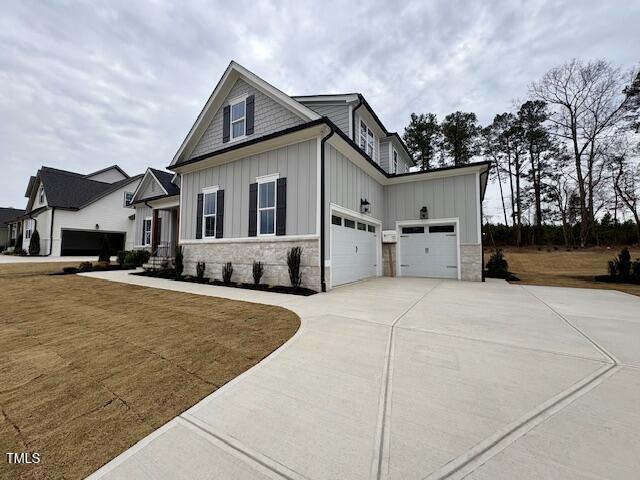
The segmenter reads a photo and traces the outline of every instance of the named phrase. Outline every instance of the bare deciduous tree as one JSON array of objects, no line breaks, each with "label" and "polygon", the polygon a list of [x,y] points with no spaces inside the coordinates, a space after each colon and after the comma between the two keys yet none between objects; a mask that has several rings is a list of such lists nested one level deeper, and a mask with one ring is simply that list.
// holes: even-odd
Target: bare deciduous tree
[{"label": "bare deciduous tree", "polygon": [[627,112],[631,97],[624,93],[622,71],[604,60],[584,62],[575,59],[547,72],[540,81],[531,84],[531,92],[534,97],[547,103],[552,110],[549,120],[554,127],[553,132],[556,136],[566,141],[571,147],[579,197],[581,227],[580,232],[580,242],[582,246],[586,245],[593,231],[594,215],[594,190],[601,178],[603,157],[600,142],[612,132]]}]

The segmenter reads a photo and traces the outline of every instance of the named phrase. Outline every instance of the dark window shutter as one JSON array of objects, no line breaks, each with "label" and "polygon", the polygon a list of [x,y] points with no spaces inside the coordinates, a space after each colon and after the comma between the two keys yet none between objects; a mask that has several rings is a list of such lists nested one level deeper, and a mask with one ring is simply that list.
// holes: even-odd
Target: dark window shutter
[{"label": "dark window shutter", "polygon": [[202,239],[202,224],[203,216],[202,218],[203,210],[203,199],[204,195],[201,193],[197,195],[196,221],[196,239]]},{"label": "dark window shutter", "polygon": [[250,135],[254,133],[254,112],[255,108],[254,107],[255,103],[254,99],[254,95],[250,95],[246,100],[246,135]]},{"label": "dark window shutter", "polygon": [[287,186],[286,178],[279,178],[277,181],[277,194],[276,217],[276,235],[286,235],[286,184]]},{"label": "dark window shutter", "polygon": [[230,125],[231,121],[230,110],[230,106],[228,105],[223,108],[223,143],[229,142],[230,138]]},{"label": "dark window shutter", "polygon": [[143,215],[141,225],[142,223],[142,232],[141,241],[140,245],[145,245],[145,228],[146,220],[144,216]]},{"label": "dark window shutter", "polygon": [[217,190],[216,223],[216,238],[223,238],[224,232],[223,234],[224,216],[224,190]]},{"label": "dark window shutter", "polygon": [[249,212],[248,235],[249,237],[257,236],[257,212],[258,190],[258,184],[254,183],[249,185]]}]

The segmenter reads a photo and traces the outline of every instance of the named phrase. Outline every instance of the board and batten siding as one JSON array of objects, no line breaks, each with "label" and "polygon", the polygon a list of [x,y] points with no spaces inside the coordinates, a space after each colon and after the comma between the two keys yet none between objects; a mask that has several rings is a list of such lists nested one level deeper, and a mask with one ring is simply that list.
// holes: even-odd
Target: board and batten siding
[{"label": "board and batten siding", "polygon": [[[203,154],[210,153],[228,146],[250,140],[282,130],[303,124],[304,120],[271,98],[239,78],[231,89],[225,100],[214,116],[211,122],[197,144],[190,156],[192,158]],[[255,99],[254,110],[254,133],[239,141],[223,143],[223,110],[230,100],[249,95],[254,95]]]},{"label": "board and batten siding", "polygon": [[385,186],[385,203],[383,229],[396,230],[396,221],[413,220],[420,220],[419,210],[423,206],[427,206],[430,219],[459,217],[461,244],[479,244],[478,231],[478,216],[477,195],[478,181],[475,174],[463,175]]},{"label": "board and batten siding", "polygon": [[326,195],[328,202],[325,207],[326,218],[325,239],[326,259],[330,259],[330,202],[356,212],[360,213],[360,199],[367,199],[370,203],[370,211],[369,216],[380,221],[383,220],[384,209],[383,186],[348,159],[331,145],[325,145],[325,163]]},{"label": "board and batten siding", "polygon": [[145,179],[145,184],[141,186],[141,191],[137,198],[143,199],[156,197],[165,194],[161,187],[153,177],[149,176]]},{"label": "board and batten siding", "polygon": [[317,197],[317,140],[313,139],[258,154],[218,166],[208,168],[183,175],[181,192],[182,202],[180,218],[182,240],[196,239],[197,196],[205,187],[216,186],[225,191],[224,211],[224,238],[244,238],[248,236],[249,198],[249,185],[256,182],[256,177],[278,173],[280,178],[287,177],[287,188],[286,235],[307,235],[316,233]]},{"label": "board and batten siding", "polygon": [[[142,243],[143,223],[144,219],[149,218],[153,219],[153,209],[143,204],[138,204],[135,208],[135,223],[133,245],[137,248],[143,247]],[[169,210],[164,210],[160,209],[158,215],[161,220],[160,243],[169,243],[175,240],[172,234],[173,226],[173,213]],[[153,231],[153,224],[152,226],[152,233]]]},{"label": "board and batten siding", "polygon": [[349,113],[349,106],[345,103],[337,105],[335,104],[327,104],[314,102],[306,103],[302,102],[308,107],[320,115],[328,117],[330,120],[348,136],[350,136],[349,127],[350,122]]}]

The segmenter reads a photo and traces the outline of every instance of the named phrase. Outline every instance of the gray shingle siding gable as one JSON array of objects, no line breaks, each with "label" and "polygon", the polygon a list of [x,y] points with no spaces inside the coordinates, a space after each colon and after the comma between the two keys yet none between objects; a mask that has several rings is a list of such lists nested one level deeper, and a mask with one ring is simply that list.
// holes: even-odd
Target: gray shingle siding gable
[{"label": "gray shingle siding gable", "polygon": [[350,118],[349,117],[349,106],[346,104],[336,105],[321,103],[309,102],[311,103],[305,103],[305,105],[320,115],[328,117],[330,120],[348,136],[350,136],[349,129]]},{"label": "gray shingle siding gable", "polygon": [[304,120],[296,115],[276,101],[250,85],[240,78],[233,86],[219,110],[215,114],[211,122],[191,154],[190,158],[219,150],[229,145],[242,142],[233,142],[223,143],[223,108],[229,104],[229,100],[248,95],[255,95],[254,134],[248,136],[245,140],[250,140],[282,130],[303,124]]}]

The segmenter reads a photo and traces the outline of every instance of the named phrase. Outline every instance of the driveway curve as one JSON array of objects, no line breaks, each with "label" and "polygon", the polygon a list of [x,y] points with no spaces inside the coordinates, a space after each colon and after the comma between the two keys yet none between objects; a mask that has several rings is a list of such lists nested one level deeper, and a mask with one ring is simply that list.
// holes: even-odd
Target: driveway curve
[{"label": "driveway curve", "polygon": [[121,271],[88,274],[115,281],[278,305],[288,308],[300,315],[303,324],[297,334],[271,356],[220,389],[94,473],[91,479],[273,478],[314,479],[559,478],[635,478],[640,468],[640,413],[637,409],[640,396],[640,299],[619,292],[510,285],[503,282],[471,283],[410,278],[377,278],[306,298],[175,282],[128,275]]}]

